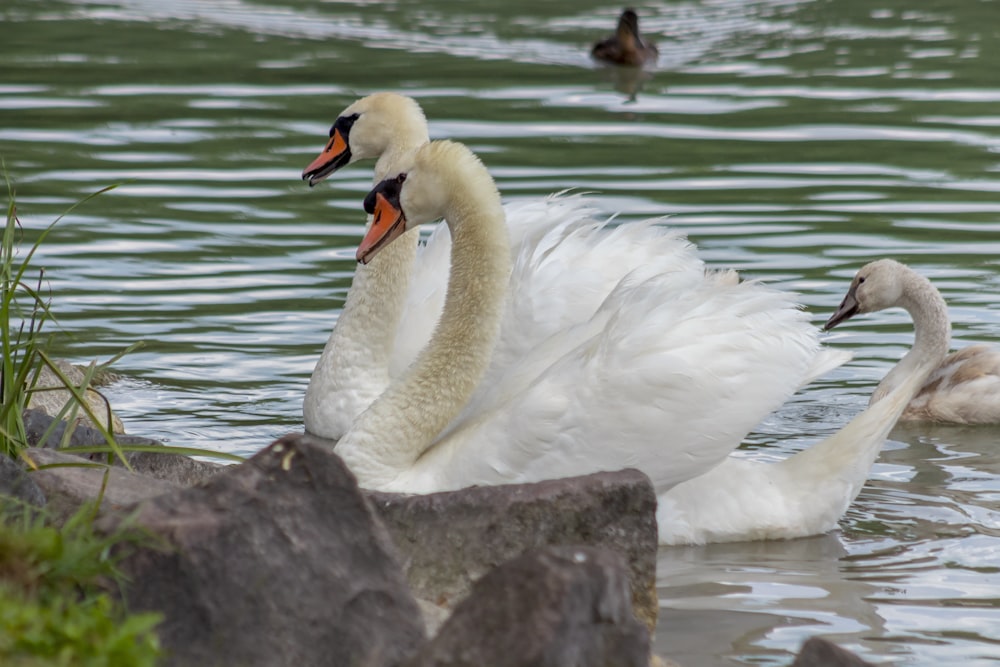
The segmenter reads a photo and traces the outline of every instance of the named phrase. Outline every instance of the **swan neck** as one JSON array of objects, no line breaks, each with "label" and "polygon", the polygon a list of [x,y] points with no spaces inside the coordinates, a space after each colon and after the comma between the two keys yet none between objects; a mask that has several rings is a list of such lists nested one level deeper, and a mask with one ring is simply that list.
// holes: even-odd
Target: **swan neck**
[{"label": "swan neck", "polygon": [[914,342],[912,347],[890,371],[878,386],[871,399],[872,404],[886,396],[914,374],[922,375],[921,384],[946,356],[950,347],[951,329],[946,303],[940,293],[926,278],[915,272],[907,270],[902,276],[902,296],[897,304],[910,314],[914,324]]},{"label": "swan neck", "polygon": [[451,271],[443,312],[430,342],[403,376],[391,386],[355,423],[336,450],[357,476],[361,484],[369,488],[386,488],[399,473],[410,468],[466,403],[485,373],[498,335],[511,265],[509,245],[504,217],[498,195],[490,182],[493,192],[460,198],[445,212],[452,237]]},{"label": "swan neck", "polygon": [[[379,396],[389,384],[389,365],[405,303],[409,281],[416,258],[419,233],[411,230],[385,248],[366,265],[358,264],[342,310],[313,372],[304,398],[303,413],[306,431],[336,440],[345,434],[359,413]],[[425,122],[421,128],[401,129],[398,141],[387,147],[376,163],[374,180],[377,184],[388,174],[398,171],[403,158],[428,140]],[[366,226],[372,222],[369,215]]]}]

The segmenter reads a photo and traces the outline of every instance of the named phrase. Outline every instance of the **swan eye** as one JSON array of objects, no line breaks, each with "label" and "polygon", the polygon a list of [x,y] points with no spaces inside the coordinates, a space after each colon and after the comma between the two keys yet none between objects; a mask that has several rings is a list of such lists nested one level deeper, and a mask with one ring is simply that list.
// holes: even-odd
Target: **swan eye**
[{"label": "swan eye", "polygon": [[346,138],[353,124],[359,119],[359,113],[355,113],[348,116],[344,116],[338,117],[334,124],[330,127],[329,136],[332,138],[335,132],[339,130],[342,137]]},{"label": "swan eye", "polygon": [[385,198],[398,208],[402,184],[406,179],[406,173],[404,172],[393,178],[384,179],[371,190],[365,198],[363,204],[365,212],[372,215],[375,211],[376,199],[378,194],[382,194]]},{"label": "swan eye", "polygon": [[858,283],[859,285],[864,283],[866,281],[866,277],[864,276],[859,276],[858,279]]}]

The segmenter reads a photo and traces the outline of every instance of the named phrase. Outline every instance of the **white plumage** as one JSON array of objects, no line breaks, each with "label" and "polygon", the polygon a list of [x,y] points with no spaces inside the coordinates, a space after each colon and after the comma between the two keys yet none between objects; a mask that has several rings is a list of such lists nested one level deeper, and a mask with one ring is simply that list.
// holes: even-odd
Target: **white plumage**
[{"label": "white plumage", "polygon": [[[823,351],[806,317],[788,295],[752,282],[740,283],[733,272],[707,273],[690,245],[671,231],[649,223],[606,228],[591,222],[550,230],[530,253],[527,249],[511,268],[499,199],[486,170],[463,146],[435,141],[416,152],[406,177],[375,189],[388,202],[394,195],[408,227],[445,215],[454,239],[449,297],[442,320],[420,360],[362,415],[337,448],[364,486],[393,491],[428,492],[471,485],[529,481],[634,466],[648,473],[663,500],[674,486],[716,468],[760,419],[783,402],[803,382],[844,358]],[[577,269],[588,276],[587,262],[619,255],[629,268],[589,316],[522,342],[502,334],[522,306],[530,312],[548,312],[519,302],[559,286],[564,270]],[[358,256],[364,257],[393,217],[382,209]],[[508,295],[505,284],[524,288]]]},{"label": "white plumage", "polygon": [[[357,101],[342,116],[359,113],[349,135],[353,156],[378,157],[377,177],[412,169],[400,199],[410,225],[459,210],[448,222],[467,231],[491,224],[498,229],[484,243],[502,251],[453,259],[479,285],[476,299],[455,299],[451,328],[443,325],[434,336],[434,361],[404,373],[430,338],[442,309],[452,249],[449,227],[440,224],[418,251],[412,231],[387,246],[358,272],[370,282],[350,291],[366,308],[343,312],[326,350],[346,331],[354,365],[319,364],[309,388],[314,415],[333,415],[340,407],[328,391],[332,377],[354,398],[354,414],[337,416],[344,428],[387,387],[380,405],[359,418],[337,449],[366,487],[409,492],[427,492],[480,484],[521,482],[632,466],[647,472],[658,490],[661,543],[676,544],[799,537],[831,530],[861,488],[884,439],[940,349],[940,343],[899,365],[882,384],[887,395],[832,437],[779,463],[766,464],[727,456],[749,430],[804,383],[845,361],[847,355],[820,348],[815,331],[788,295],[755,283],[740,283],[734,272],[707,273],[690,243],[651,221],[613,226],[595,220],[583,197],[565,195],[498,208],[495,187],[480,164],[462,148],[418,148],[426,143],[426,124],[413,100],[389,93]],[[864,306],[870,310],[902,304],[882,297]],[[435,162],[434,153],[447,153],[451,167]],[[317,428],[306,412],[309,431],[336,437]],[[409,249],[379,265],[397,246]],[[470,350],[470,336],[478,339],[482,349]],[[363,392],[344,380],[360,379]],[[871,276],[889,275],[864,267]]]}]

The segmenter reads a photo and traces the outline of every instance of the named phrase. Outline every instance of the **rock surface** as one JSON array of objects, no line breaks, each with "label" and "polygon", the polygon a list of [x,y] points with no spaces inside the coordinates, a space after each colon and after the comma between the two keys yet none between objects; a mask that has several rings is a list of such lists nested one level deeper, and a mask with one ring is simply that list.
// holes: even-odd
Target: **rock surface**
[{"label": "rock surface", "polygon": [[791,667],[874,667],[871,663],[867,662],[848,650],[842,648],[827,640],[817,637],[813,637],[804,643]]},{"label": "rock surface", "polygon": [[[174,492],[178,489],[174,484],[129,472],[123,468],[98,465],[74,455],[41,448],[33,448],[25,451],[23,456],[40,468],[31,473],[31,478],[44,492],[48,500],[47,508],[54,521],[61,522],[77,511],[83,503],[102,497],[99,513],[123,510],[142,500],[161,494]],[[59,466],[51,468],[45,468],[41,466]],[[107,482],[105,486],[105,474],[107,470]]]},{"label": "rock surface", "polygon": [[[103,375],[100,371],[92,374],[92,382],[87,383],[87,374],[85,370],[64,360],[55,360],[55,364],[59,370],[74,387],[83,389],[86,403],[99,422],[106,427],[109,423],[112,433],[124,433],[124,427],[121,421],[112,411],[106,398],[93,387],[101,383]],[[35,382],[29,398],[28,407],[42,412],[53,417],[59,414],[67,404],[77,402],[72,393],[66,389],[64,381],[46,365],[43,365]],[[78,406],[71,406],[67,415],[72,415],[76,424],[94,426],[93,420]]]},{"label": "rock surface", "polygon": [[[141,451],[143,452],[125,452],[125,458],[134,472],[183,487],[193,486],[206,481],[213,477],[228,466],[224,464],[198,460],[182,455],[166,452]],[[121,460],[115,459],[115,466],[122,466]]]},{"label": "rock surface", "polygon": [[[159,452],[148,451],[130,452],[126,451],[123,456],[134,472],[183,486],[190,486],[209,478],[223,468],[224,464],[202,461],[167,451]],[[25,410],[24,419],[28,440],[33,447],[60,447],[67,423],[61,420],[52,426],[55,419],[38,410]],[[76,425],[70,433],[66,447],[106,446],[106,440],[101,432],[85,425]],[[137,436],[117,435],[114,442],[125,447],[131,445],[163,446],[161,442]],[[97,462],[106,462],[107,454],[90,454],[82,453],[78,455]],[[123,466],[121,458],[113,457],[114,465]]]},{"label": "rock surface", "polygon": [[[118,467],[109,470],[100,526],[111,531],[131,521],[167,540],[130,553],[123,563],[133,582],[125,594],[132,610],[161,610],[168,618],[159,631],[169,653],[165,665],[235,664],[253,665],[403,664],[407,667],[442,665],[646,665],[674,665],[649,654],[649,630],[655,629],[656,500],[647,478],[636,470],[507,487],[480,487],[421,497],[358,491],[352,474],[314,437],[292,435],[278,441],[241,466],[223,466],[169,453],[132,453],[128,459],[139,475]],[[49,512],[62,519],[99,494],[107,468],[61,451],[30,449],[25,454],[38,465],[60,465],[26,475],[22,464],[0,456],[0,492],[37,505],[49,501]],[[805,641],[792,667],[872,667],[870,663],[822,638]],[[403,579],[381,518],[406,558],[406,573],[427,614],[444,622],[450,606],[459,605],[434,639],[425,643],[416,604]],[[99,431],[78,425],[73,433],[74,445],[103,444]],[[53,420],[38,412],[29,422],[43,431]],[[604,544],[606,549],[548,544]],[[119,440],[155,443],[148,439],[119,436]],[[135,502],[146,500],[131,519]]]},{"label": "rock surface", "polygon": [[474,585],[468,597],[460,603],[434,639],[422,648],[405,667],[606,667],[647,667],[650,659],[649,632],[633,615],[629,592],[628,575],[623,558],[609,551],[583,547],[551,547],[525,554],[491,571]]},{"label": "rock surface", "polygon": [[[36,447],[49,447],[53,448],[63,446],[98,446],[107,444],[102,432],[85,423],[75,423],[66,443],[61,442],[67,427],[67,422],[63,420],[57,420],[43,409],[28,408],[24,411],[23,418],[25,425],[28,443]],[[161,443],[151,439],[116,433],[115,441],[120,444],[156,445]]]},{"label": "rock surface", "polygon": [[[425,639],[420,614],[396,559],[390,540],[340,458],[295,436],[281,438],[242,465],[228,467],[203,484],[145,501],[132,519],[140,529],[161,537],[173,548],[144,547],[124,557],[120,565],[131,581],[124,594],[130,610],[156,610],[166,615],[158,633],[168,653],[165,665],[309,666],[314,665],[397,665]],[[109,515],[99,523],[106,531],[118,528],[123,520]]]},{"label": "rock surface", "polygon": [[28,474],[23,463],[0,454],[0,496],[5,496],[36,507],[43,507],[46,503],[46,497],[42,490]]},{"label": "rock surface", "polygon": [[468,593],[471,583],[498,565],[531,549],[552,545],[578,545],[601,546],[623,555],[628,568],[632,601],[638,618],[653,632],[659,607],[655,587],[657,547],[656,496],[647,476],[633,469],[529,484],[470,488],[453,492],[414,496],[369,492],[371,499],[403,557],[408,578],[417,597],[451,608]]}]

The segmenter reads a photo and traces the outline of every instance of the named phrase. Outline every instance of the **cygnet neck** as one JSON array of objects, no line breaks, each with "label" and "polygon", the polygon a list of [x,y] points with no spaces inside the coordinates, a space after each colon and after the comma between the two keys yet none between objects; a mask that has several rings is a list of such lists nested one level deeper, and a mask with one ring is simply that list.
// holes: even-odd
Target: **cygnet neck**
[{"label": "cygnet neck", "polygon": [[947,354],[950,346],[951,328],[946,302],[928,279],[907,267],[900,265],[901,296],[896,305],[905,309],[910,315],[914,324],[914,344],[905,356],[891,369],[872,394],[870,404],[877,402],[897,387],[906,379],[916,373],[928,375],[937,367]]}]

